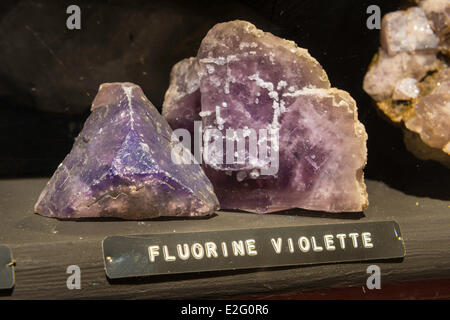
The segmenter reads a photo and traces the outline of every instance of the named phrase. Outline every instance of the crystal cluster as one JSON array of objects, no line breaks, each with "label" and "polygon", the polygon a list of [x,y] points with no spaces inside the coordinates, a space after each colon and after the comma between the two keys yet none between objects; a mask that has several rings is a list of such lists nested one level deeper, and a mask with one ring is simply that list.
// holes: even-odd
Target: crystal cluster
[{"label": "crystal cluster", "polygon": [[381,29],[381,46],[374,58],[364,79],[363,88],[377,103],[378,107],[395,123],[403,124],[405,143],[408,149],[418,157],[422,159],[432,159],[450,167],[450,73],[448,66],[450,35],[450,2],[446,0],[425,0],[418,2],[419,6],[410,8],[404,11],[398,11],[387,14],[383,17]]},{"label": "crystal cluster", "polygon": [[146,97],[139,86],[129,83],[109,83],[101,85],[99,91],[92,104],[92,112],[76,140],[72,150],[58,168],[40,196],[35,206],[35,212],[45,216],[66,219],[106,217],[129,219],[144,219],[162,216],[196,216],[212,214],[218,207],[218,202],[210,182],[198,164],[178,164],[173,161],[173,143],[171,139],[172,131],[168,124]]},{"label": "crystal cluster", "polygon": [[[364,126],[358,121],[356,103],[347,92],[331,87],[327,75],[319,63],[304,49],[298,47],[295,43],[261,31],[249,22],[241,21],[232,21],[215,25],[202,41],[197,57],[183,60],[172,69],[170,86],[166,94],[163,109],[163,114],[173,129],[184,128],[192,132],[194,127],[192,120],[202,120],[202,131],[213,128],[219,131],[224,144],[230,140],[239,145],[239,138],[226,134],[237,130],[274,133],[275,139],[271,139],[267,146],[269,155],[278,153],[278,171],[268,174],[264,174],[273,163],[262,158],[253,158],[247,148],[243,155],[244,163],[215,161],[203,162],[203,168],[213,184],[222,209],[236,209],[259,213],[265,213],[294,208],[301,208],[331,212],[360,211],[369,205],[363,175],[367,155],[366,144],[367,137]],[[263,142],[267,142],[268,136],[258,135],[257,140],[259,157]],[[222,159],[239,158],[238,152],[232,154],[224,148]],[[245,145],[250,146],[250,140],[244,133]]]}]

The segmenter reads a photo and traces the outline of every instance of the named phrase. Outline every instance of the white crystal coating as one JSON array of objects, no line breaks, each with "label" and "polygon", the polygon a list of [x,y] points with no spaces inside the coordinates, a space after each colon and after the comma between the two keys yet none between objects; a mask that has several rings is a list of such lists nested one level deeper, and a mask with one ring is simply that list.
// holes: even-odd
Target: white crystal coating
[{"label": "white crystal coating", "polygon": [[393,94],[393,99],[396,100],[408,100],[412,98],[417,98],[419,94],[420,91],[418,87],[418,82],[416,79],[412,78],[405,78],[401,80],[396,84]]}]

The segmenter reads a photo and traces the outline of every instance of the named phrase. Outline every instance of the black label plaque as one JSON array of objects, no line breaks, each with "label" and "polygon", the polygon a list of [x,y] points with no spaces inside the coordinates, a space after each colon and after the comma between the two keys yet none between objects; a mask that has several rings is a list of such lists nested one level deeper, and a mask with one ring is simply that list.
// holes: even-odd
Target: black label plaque
[{"label": "black label plaque", "polygon": [[227,270],[282,266],[316,264],[401,258],[405,256],[405,249],[398,224],[393,221],[381,221],[377,222],[298,226],[200,232],[120,236],[111,236],[104,239],[103,244],[104,261],[107,275],[111,279],[131,277],[220,270]]},{"label": "black label plaque", "polygon": [[14,264],[12,256],[11,251],[7,246],[0,245],[0,289],[11,289],[14,285]]}]

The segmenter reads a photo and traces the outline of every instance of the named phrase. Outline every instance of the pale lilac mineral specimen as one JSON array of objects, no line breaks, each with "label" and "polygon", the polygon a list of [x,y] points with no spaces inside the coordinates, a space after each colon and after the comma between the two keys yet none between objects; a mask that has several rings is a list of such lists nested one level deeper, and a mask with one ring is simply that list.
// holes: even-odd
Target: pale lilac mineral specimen
[{"label": "pale lilac mineral specimen", "polygon": [[131,83],[110,83],[101,85],[98,93],[92,105],[92,112],[76,140],[72,150],[59,167],[41,194],[35,206],[35,212],[45,216],[63,219],[106,217],[129,219],[143,219],[164,216],[198,216],[212,214],[218,207],[218,202],[210,182],[198,164],[176,164],[172,159],[171,129],[166,121],[145,96],[140,87]]},{"label": "pale lilac mineral specimen", "polygon": [[430,23],[432,28],[436,34],[440,39],[440,50],[444,52],[448,55],[450,52],[450,0],[417,0],[420,7],[425,13]]},{"label": "pale lilac mineral specimen", "polygon": [[417,7],[412,7],[405,11],[396,11],[385,15],[382,22],[381,45],[391,56],[399,52],[410,51],[430,50],[437,49],[439,43],[439,39],[434,33],[428,21],[424,11]]},{"label": "pale lilac mineral specimen", "polygon": [[450,38],[450,0],[424,0],[418,2],[420,7],[413,7],[406,10],[389,13],[383,17],[381,32],[381,47],[375,56],[364,79],[363,88],[377,103],[378,108],[394,122],[404,124],[404,138],[407,148],[419,158],[426,160],[432,159],[450,167],[450,113],[448,60],[450,56],[449,46]]},{"label": "pale lilac mineral specimen", "polygon": [[[237,209],[259,213],[265,213],[294,208],[301,208],[331,212],[360,211],[367,207],[368,201],[363,175],[363,169],[366,163],[366,143],[367,137],[364,126],[358,121],[356,103],[347,92],[331,88],[327,75],[318,62],[304,49],[298,47],[294,42],[282,39],[258,29],[250,23],[243,21],[232,21],[214,26],[202,41],[197,57],[179,63],[173,68],[170,86],[166,94],[163,112],[174,130],[180,127],[191,130],[192,123],[180,123],[183,115],[191,115],[194,110],[197,119],[202,118],[203,131],[214,128],[222,133],[224,144],[228,141],[236,141],[236,146],[241,138],[226,134],[238,130],[258,132],[276,132],[279,139],[272,139],[268,145],[269,154],[279,153],[278,170],[271,174],[262,174],[273,163],[250,157],[250,153],[246,150],[244,163],[213,162],[202,163],[206,173],[212,182],[222,209]],[[237,153],[230,155],[224,146],[223,159],[237,157]],[[258,147],[262,146],[268,136],[259,135]],[[250,146],[250,140],[243,134],[245,145]],[[199,94],[200,100],[194,98]]]},{"label": "pale lilac mineral specimen", "polygon": [[419,134],[421,138],[425,143],[434,148],[441,149],[448,154],[450,154],[450,69],[446,68],[436,74],[436,82],[439,84],[427,95],[418,100],[413,115],[406,120],[405,124],[408,129]]}]

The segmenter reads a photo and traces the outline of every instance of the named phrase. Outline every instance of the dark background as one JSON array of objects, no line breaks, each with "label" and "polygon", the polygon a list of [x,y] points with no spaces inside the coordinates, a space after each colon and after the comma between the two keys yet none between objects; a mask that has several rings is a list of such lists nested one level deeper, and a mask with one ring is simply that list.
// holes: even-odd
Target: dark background
[{"label": "dark background", "polygon": [[[435,162],[418,160],[405,149],[401,129],[384,120],[378,113],[372,100],[362,89],[362,79],[372,58],[379,45],[379,31],[366,29],[367,7],[373,4],[379,5],[383,14],[405,7],[409,2],[397,0],[339,0],[199,1],[138,1],[58,1],[2,0],[0,7],[0,178],[50,176],[69,151],[89,112],[90,104],[102,82],[128,81],[139,84],[156,107],[160,109],[168,86],[171,67],[182,58],[195,56],[203,36],[215,23],[237,19],[249,20],[259,28],[295,42],[309,51],[324,67],[333,86],[348,91],[357,102],[359,110],[359,118],[366,127],[369,137],[368,144],[369,156],[365,172],[367,178],[381,181],[408,194],[450,200],[450,170]],[[67,30],[66,25],[66,7],[75,3],[81,7],[81,30]]]}]

